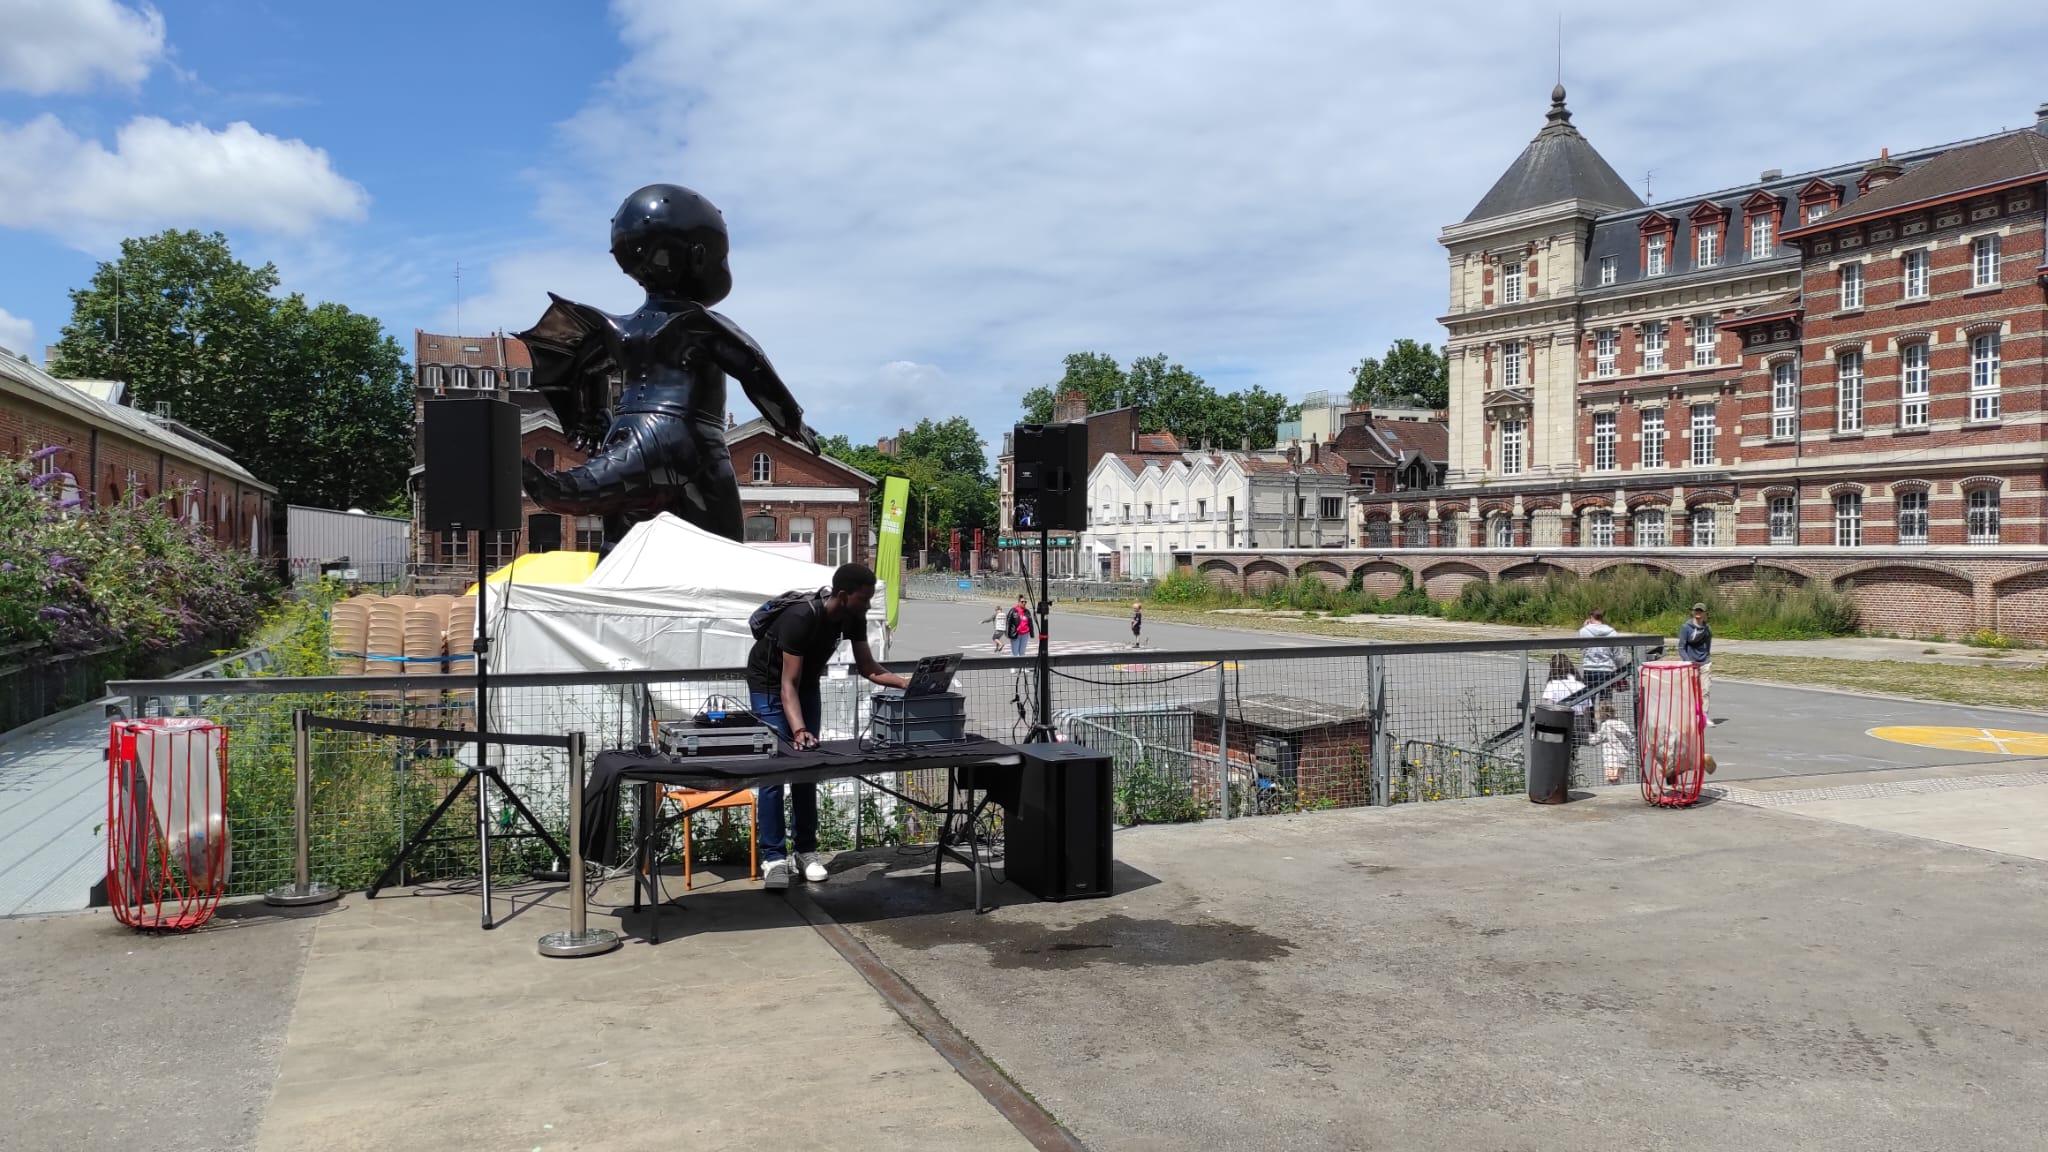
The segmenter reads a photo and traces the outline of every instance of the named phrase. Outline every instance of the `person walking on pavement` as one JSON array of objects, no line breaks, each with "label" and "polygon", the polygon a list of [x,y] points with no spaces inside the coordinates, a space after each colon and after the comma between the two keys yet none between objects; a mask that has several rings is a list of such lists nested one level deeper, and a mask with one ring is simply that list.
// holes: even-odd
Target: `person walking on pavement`
[{"label": "person walking on pavement", "polygon": [[1132,606],[1132,614],[1130,626],[1132,637],[1132,648],[1141,647],[1142,639],[1143,615],[1141,602],[1134,602]]},{"label": "person walking on pavement", "polygon": [[1009,638],[1012,657],[1026,655],[1027,645],[1033,633],[1033,619],[1024,597],[1020,594],[1007,613],[1005,624],[1005,634]]},{"label": "person walking on pavement", "polygon": [[[867,616],[878,581],[873,571],[862,565],[848,563],[834,571],[830,590],[807,596],[780,598],[762,607],[763,618],[745,670],[751,709],[759,720],[800,750],[817,746],[816,726],[821,722],[820,679],[841,639],[849,641],[856,672],[878,686],[904,688],[906,678],[886,671],[873,656],[867,637]],[[815,783],[789,784],[794,829],[785,828],[782,784],[757,789],[758,836],[764,889],[787,889],[793,872],[812,882],[824,881],[829,873],[817,850],[818,811]]]},{"label": "person walking on pavement", "polygon": [[[1603,698],[1610,689],[1604,683],[1612,678],[1617,669],[1616,653],[1612,647],[1600,646],[1583,648],[1581,659],[1582,678],[1586,683],[1600,687]],[[1605,622],[1604,609],[1595,607],[1589,614],[1578,633],[1581,638],[1596,639],[1617,636],[1617,631]]]},{"label": "person walking on pavement", "polygon": [[1701,601],[1692,606],[1690,619],[1681,626],[1678,638],[1680,659],[1699,665],[1699,677],[1701,697],[1701,709],[1709,726],[1715,723],[1710,711],[1710,682],[1712,635],[1707,619],[1707,606]]}]

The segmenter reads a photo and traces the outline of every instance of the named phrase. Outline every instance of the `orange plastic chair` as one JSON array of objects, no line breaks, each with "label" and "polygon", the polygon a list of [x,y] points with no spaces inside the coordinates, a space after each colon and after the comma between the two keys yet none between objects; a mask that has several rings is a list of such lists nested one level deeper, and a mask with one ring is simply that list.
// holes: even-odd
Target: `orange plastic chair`
[{"label": "orange plastic chair", "polygon": [[662,800],[676,802],[680,807],[685,824],[682,837],[685,889],[691,890],[693,882],[693,866],[690,830],[687,822],[692,815],[701,811],[745,807],[748,811],[750,850],[749,880],[759,880],[758,847],[758,815],[755,792],[750,788],[732,794],[676,787],[662,789]]}]

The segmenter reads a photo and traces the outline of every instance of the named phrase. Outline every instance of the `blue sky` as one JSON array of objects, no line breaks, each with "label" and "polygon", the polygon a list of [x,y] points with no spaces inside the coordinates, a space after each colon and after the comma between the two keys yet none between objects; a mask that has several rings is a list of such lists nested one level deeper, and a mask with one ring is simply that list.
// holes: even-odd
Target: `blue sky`
[{"label": "blue sky", "polygon": [[[125,236],[173,226],[223,229],[246,260],[276,262],[288,288],[377,315],[408,349],[413,328],[455,328],[455,265],[463,266],[463,332],[525,327],[554,291],[625,310],[635,297],[606,255],[606,219],[626,192],[649,181],[683,182],[720,204],[734,233],[736,290],[722,310],[759,338],[821,430],[869,438],[925,416],[969,415],[991,437],[1014,419],[1021,392],[1055,377],[1064,352],[1167,353],[1226,388],[1256,382],[1291,395],[1346,387],[1348,365],[1403,335],[1439,343],[1447,277],[1436,232],[1464,215],[1541,124],[1554,71],[1554,12],[1451,0],[1419,4],[1044,1],[1022,4],[679,2],[326,4],[0,0],[0,343],[39,354],[68,318],[67,293]],[[1657,199],[1740,184],[1767,167],[1796,171],[2023,125],[2048,94],[2048,9],[2007,3],[1875,4],[1821,0],[1792,11],[1780,4],[1566,6],[1564,72],[1577,125],[1637,188],[1651,171]]]}]

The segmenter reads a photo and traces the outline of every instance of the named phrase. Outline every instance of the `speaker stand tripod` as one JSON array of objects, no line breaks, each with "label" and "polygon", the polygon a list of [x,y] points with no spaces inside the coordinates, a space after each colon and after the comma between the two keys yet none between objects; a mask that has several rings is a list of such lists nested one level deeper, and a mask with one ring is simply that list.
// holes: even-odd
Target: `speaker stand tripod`
[{"label": "speaker stand tripod", "polygon": [[1052,720],[1051,664],[1047,620],[1050,604],[1048,576],[1049,529],[1040,529],[1038,542],[1039,568],[1039,596],[1036,621],[1038,648],[1036,666],[1038,684],[1036,720],[1025,743],[1051,743],[1057,740]]},{"label": "speaker stand tripod", "polygon": [[[568,856],[489,761],[488,752],[490,730],[488,721],[489,647],[487,574],[483,531],[476,532],[478,606],[475,647],[476,673],[476,764],[467,769],[365,894],[370,899],[394,882],[413,853],[430,843],[447,842],[449,838],[431,839],[431,835],[444,815],[473,782],[476,787],[476,835],[478,844],[481,897],[481,927],[487,931],[495,927],[492,908],[490,850],[492,838],[490,812],[491,787],[494,783],[516,812],[559,861],[567,862]],[[526,838],[527,833],[509,833],[506,838]]]}]

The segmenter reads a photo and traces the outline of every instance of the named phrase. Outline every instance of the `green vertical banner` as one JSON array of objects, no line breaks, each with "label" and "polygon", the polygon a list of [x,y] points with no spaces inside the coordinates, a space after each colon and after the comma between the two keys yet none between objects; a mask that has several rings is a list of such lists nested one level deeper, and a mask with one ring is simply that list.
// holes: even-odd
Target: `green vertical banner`
[{"label": "green vertical banner", "polygon": [[886,626],[893,630],[897,625],[902,580],[901,563],[902,538],[909,491],[908,478],[891,476],[883,479],[882,510],[878,540],[877,572],[885,584],[886,606]]}]

